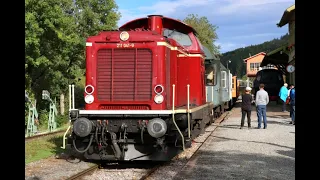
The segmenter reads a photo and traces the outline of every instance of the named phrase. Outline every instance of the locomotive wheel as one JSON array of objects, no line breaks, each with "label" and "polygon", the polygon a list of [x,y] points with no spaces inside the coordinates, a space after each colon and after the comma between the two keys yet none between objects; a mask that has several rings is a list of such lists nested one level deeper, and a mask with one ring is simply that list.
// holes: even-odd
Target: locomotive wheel
[{"label": "locomotive wheel", "polygon": [[219,117],[219,112],[215,112],[214,114],[216,119],[217,118]]},{"label": "locomotive wheel", "polygon": [[212,124],[214,121],[215,113],[212,109],[212,111],[209,115],[209,122],[206,124],[208,125]]}]

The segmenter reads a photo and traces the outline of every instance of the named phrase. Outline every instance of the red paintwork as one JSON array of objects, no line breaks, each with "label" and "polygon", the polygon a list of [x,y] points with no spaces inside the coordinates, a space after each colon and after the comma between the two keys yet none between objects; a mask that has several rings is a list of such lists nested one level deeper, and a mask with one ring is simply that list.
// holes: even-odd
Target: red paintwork
[{"label": "red paintwork", "polygon": [[269,96],[269,100],[272,101],[277,101],[278,100],[278,96]]},{"label": "red paintwork", "polygon": [[[93,95],[96,98],[92,104],[86,104],[85,109],[90,110],[102,109],[107,110],[122,109],[141,110],[150,109],[155,110],[172,109],[172,84],[175,84],[175,107],[187,106],[187,84],[190,84],[190,104],[199,106],[205,103],[204,64],[204,59],[200,57],[177,57],[181,52],[174,50],[162,45],[157,45],[157,42],[166,42],[172,46],[177,47],[182,51],[189,54],[204,54],[200,47],[198,40],[194,36],[195,30],[191,27],[179,21],[165,17],[155,16],[149,16],[149,18],[143,18],[132,21],[120,27],[120,30],[126,30],[130,36],[128,40],[124,42],[120,40],[119,36],[122,31],[113,31],[101,32],[96,36],[88,37],[87,42],[92,42],[92,46],[86,46],[86,85],[91,84],[95,89]],[[190,47],[183,47],[172,39],[165,39],[162,35],[162,28],[176,29],[188,34],[193,43]],[[153,99],[155,95],[154,87],[160,83],[164,88],[163,97],[164,95],[164,102],[160,104],[156,104]],[[130,47],[119,47],[119,44],[134,44],[134,48]],[[145,50],[140,51],[140,48],[146,48],[152,51],[151,55]]]},{"label": "red paintwork", "polygon": [[[162,21],[162,25],[164,28],[175,29],[179,31],[183,31],[192,32],[196,34],[196,32],[194,28],[182,22],[171,18],[159,16],[156,17],[161,17]],[[120,31],[124,31],[133,30],[137,28],[147,29],[151,29],[151,25],[149,21],[149,18],[140,18],[131,21],[123,25],[119,28]],[[157,15],[151,15],[148,17],[154,17]],[[159,21],[158,23],[160,23]]]}]

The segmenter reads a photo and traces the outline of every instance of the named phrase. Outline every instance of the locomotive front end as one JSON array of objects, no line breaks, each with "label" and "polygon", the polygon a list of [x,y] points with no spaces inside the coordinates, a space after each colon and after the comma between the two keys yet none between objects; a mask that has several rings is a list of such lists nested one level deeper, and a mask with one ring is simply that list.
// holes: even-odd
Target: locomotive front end
[{"label": "locomotive front end", "polygon": [[[166,73],[168,69],[165,59],[167,56],[164,46],[158,46],[159,42],[165,41],[161,33],[161,24],[157,18],[150,17],[149,24],[154,30],[148,30],[140,28],[129,31],[113,31],[101,32],[99,35],[88,38],[86,44],[86,85],[84,91],[85,110],[70,109],[70,115],[72,126],[72,133],[68,140],[67,147],[73,150],[73,152],[79,155],[84,155],[85,159],[96,160],[147,160],[166,161],[171,159],[175,155],[177,150],[171,150],[166,144],[166,137],[170,136],[171,123],[168,118],[171,114],[171,110],[167,110],[169,89]],[[156,29],[160,29],[158,34]]]}]

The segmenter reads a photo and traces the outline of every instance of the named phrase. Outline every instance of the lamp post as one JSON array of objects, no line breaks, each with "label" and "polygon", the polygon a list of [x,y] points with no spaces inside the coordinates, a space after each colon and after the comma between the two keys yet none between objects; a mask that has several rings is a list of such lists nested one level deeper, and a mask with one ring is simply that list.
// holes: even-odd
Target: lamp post
[{"label": "lamp post", "polygon": [[228,64],[231,63],[231,60],[228,60],[227,63],[227,71],[228,69]]}]

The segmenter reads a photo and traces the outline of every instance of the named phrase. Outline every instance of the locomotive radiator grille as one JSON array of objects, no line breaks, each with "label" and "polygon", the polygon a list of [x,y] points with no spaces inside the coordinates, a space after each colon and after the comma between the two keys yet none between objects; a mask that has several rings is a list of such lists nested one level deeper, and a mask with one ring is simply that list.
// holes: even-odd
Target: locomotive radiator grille
[{"label": "locomotive radiator grille", "polygon": [[100,49],[97,53],[97,99],[101,101],[147,101],[151,100],[152,94],[152,51],[149,49]]}]

